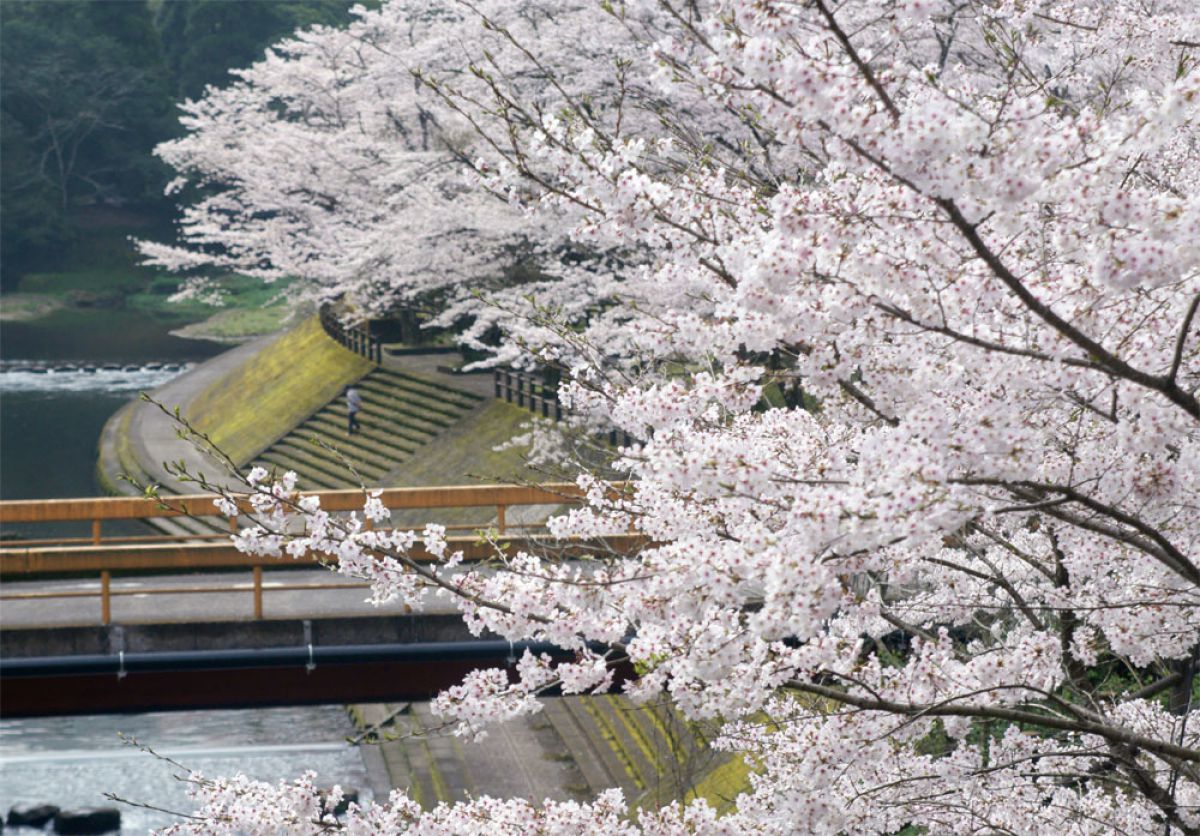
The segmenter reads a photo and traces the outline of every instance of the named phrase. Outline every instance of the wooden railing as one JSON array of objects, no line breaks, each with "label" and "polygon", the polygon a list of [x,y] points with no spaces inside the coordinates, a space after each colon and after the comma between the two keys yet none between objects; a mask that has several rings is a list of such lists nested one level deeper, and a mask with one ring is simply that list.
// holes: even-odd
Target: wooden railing
[{"label": "wooden railing", "polygon": [[319,314],[321,324],[327,335],[348,349],[364,357],[378,365],[382,363],[382,341],[362,326],[345,326],[330,307],[322,307]]},{"label": "wooden railing", "polygon": [[[549,385],[539,376],[511,369],[495,369],[493,375],[495,397],[529,410],[535,414],[558,421],[562,420],[565,412],[558,399],[557,388]],[[636,439],[625,431],[613,428],[603,435],[612,445],[630,446],[636,443]]]},{"label": "wooden railing", "polygon": [[[0,525],[90,521],[91,536],[4,541],[0,549],[0,582],[67,575],[100,577],[99,591],[3,591],[0,600],[100,597],[102,624],[110,624],[112,596],[230,592],[244,592],[247,586],[146,588],[142,585],[128,591],[112,589],[113,574],[184,572],[220,569],[250,569],[254,618],[263,618],[263,569],[319,563],[318,556],[306,555],[297,559],[243,554],[233,546],[227,533],[105,537],[103,522],[186,516],[198,518],[221,517],[214,504],[215,493],[155,498],[133,497],[0,501]],[[451,534],[446,538],[450,552],[462,551],[466,562],[494,558],[498,540],[507,548],[552,549],[565,557],[602,548],[629,554],[643,541],[639,536],[621,533],[598,540],[562,542],[546,535],[543,522],[511,523],[508,518],[508,509],[524,506],[558,506],[580,502],[580,489],[567,482],[532,486],[461,486],[383,489],[380,499],[391,510],[495,509],[494,525],[444,525],[448,532],[471,530],[474,534]],[[337,512],[360,510],[365,497],[360,489],[303,493],[320,498],[322,509]],[[272,590],[348,588],[346,583],[273,584]],[[435,559],[418,548],[411,553],[418,561]],[[497,536],[491,540],[479,537],[478,529],[489,528]],[[236,530],[237,517],[224,523]],[[404,528],[419,530],[424,525]]]},{"label": "wooden railing", "polygon": [[563,410],[558,401],[556,389],[547,385],[542,378],[528,373],[510,369],[495,369],[494,374],[494,385],[495,397],[516,405],[522,408],[527,408],[536,414],[540,412],[542,417],[562,420]]}]

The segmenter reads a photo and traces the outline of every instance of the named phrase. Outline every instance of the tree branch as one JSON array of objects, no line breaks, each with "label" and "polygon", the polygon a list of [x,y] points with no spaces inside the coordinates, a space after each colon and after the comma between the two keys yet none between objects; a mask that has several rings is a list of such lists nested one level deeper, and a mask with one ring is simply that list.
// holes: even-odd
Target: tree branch
[{"label": "tree branch", "polygon": [[786,687],[805,693],[825,698],[837,703],[866,710],[905,716],[924,716],[937,717],[954,716],[983,719],[992,719],[1082,734],[1093,734],[1111,742],[1135,746],[1146,751],[1180,759],[1186,762],[1200,763],[1200,750],[1146,736],[1117,726],[1111,726],[1091,719],[1071,718],[1020,709],[995,706],[958,705],[951,702],[932,704],[898,702],[893,700],[855,695],[840,689],[799,680],[790,680]]}]

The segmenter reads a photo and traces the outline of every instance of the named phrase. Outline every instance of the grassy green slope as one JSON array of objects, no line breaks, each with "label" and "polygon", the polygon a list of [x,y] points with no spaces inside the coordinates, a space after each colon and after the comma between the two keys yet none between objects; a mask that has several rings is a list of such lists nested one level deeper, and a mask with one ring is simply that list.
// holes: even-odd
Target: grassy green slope
[{"label": "grassy green slope", "polygon": [[215,444],[239,464],[244,464],[313,412],[336,397],[344,386],[365,374],[373,367],[370,362],[337,344],[324,333],[317,318],[313,316],[301,322],[247,362],[199,395],[188,408],[187,417],[200,430],[209,434]]},{"label": "grassy green slope", "polygon": [[[525,466],[522,449],[510,449],[498,452],[492,449],[522,432],[522,425],[533,417],[529,412],[506,402],[493,400],[480,407],[430,441],[384,480],[387,484],[402,487],[540,481],[539,475]],[[488,525],[496,513],[494,508],[439,512],[437,522]],[[407,516],[403,511],[393,513],[393,524],[418,524],[429,519],[430,511],[416,511]]]},{"label": "grassy green slope", "polygon": [[686,804],[696,798],[702,798],[721,813],[729,812],[735,806],[737,796],[751,789],[750,778],[751,770],[741,755],[736,754],[726,758],[702,777],[687,794],[683,800]]}]

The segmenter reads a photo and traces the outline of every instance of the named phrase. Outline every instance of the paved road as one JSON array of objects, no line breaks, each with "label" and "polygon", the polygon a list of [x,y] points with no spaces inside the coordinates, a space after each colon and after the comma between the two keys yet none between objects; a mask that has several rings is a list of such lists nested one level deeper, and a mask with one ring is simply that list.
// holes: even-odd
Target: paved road
[{"label": "paved road", "polygon": [[[166,493],[183,494],[197,491],[195,484],[180,482],[164,468],[162,463],[184,461],[190,473],[202,472],[215,481],[237,486],[236,480],[222,476],[224,469],[214,458],[178,436],[178,427],[172,418],[154,405],[135,401],[125,407],[130,413],[130,421],[124,437],[137,461],[151,481],[162,486]],[[281,337],[284,331],[251,341],[212,358],[150,393],[155,400],[171,409],[178,407],[185,415],[191,403],[212,385],[230,374]],[[385,356],[383,368],[423,375],[447,386],[467,390],[486,398],[493,395],[492,377],[488,374],[453,375],[438,371],[438,367],[458,359],[453,355]],[[110,454],[123,439],[111,438],[102,444],[101,465],[115,485],[122,467]],[[120,427],[113,425],[110,430],[117,433]]]},{"label": "paved road", "polygon": [[[252,574],[248,571],[213,574],[199,573],[116,579],[111,581],[113,623],[211,622],[253,618]],[[377,608],[366,601],[370,591],[354,580],[323,569],[272,571],[264,572],[264,619],[359,616],[396,615],[404,613],[403,605],[395,602]],[[3,625],[5,629],[99,625],[101,620],[100,580],[77,579],[50,581],[5,582],[2,593]],[[92,597],[9,599],[17,594],[44,593],[91,593]],[[446,600],[431,598],[422,612],[447,613],[454,609]],[[180,588],[221,591],[159,594],[149,590]],[[335,589],[292,589],[288,586],[338,585]]]},{"label": "paved road", "polygon": [[[223,468],[214,458],[179,436],[179,427],[171,417],[152,404],[140,402],[135,408],[130,422],[128,438],[139,462],[154,482],[175,493],[195,492],[195,486],[177,481],[163,466],[164,462],[185,462],[190,473],[202,472],[223,483],[235,484],[234,480],[222,477]],[[169,409],[178,407],[184,415],[195,397],[277,339],[280,335],[272,335],[243,345],[209,360],[152,392],[154,398]]]}]

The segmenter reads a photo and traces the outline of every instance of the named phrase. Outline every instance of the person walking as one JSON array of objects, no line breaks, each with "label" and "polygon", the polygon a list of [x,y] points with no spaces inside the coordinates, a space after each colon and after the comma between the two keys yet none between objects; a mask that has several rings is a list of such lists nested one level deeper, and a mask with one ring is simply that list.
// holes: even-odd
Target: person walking
[{"label": "person walking", "polygon": [[348,435],[352,435],[359,429],[358,414],[361,410],[362,406],[362,398],[357,388],[353,386],[349,386],[344,391],[347,404],[348,426]]}]

